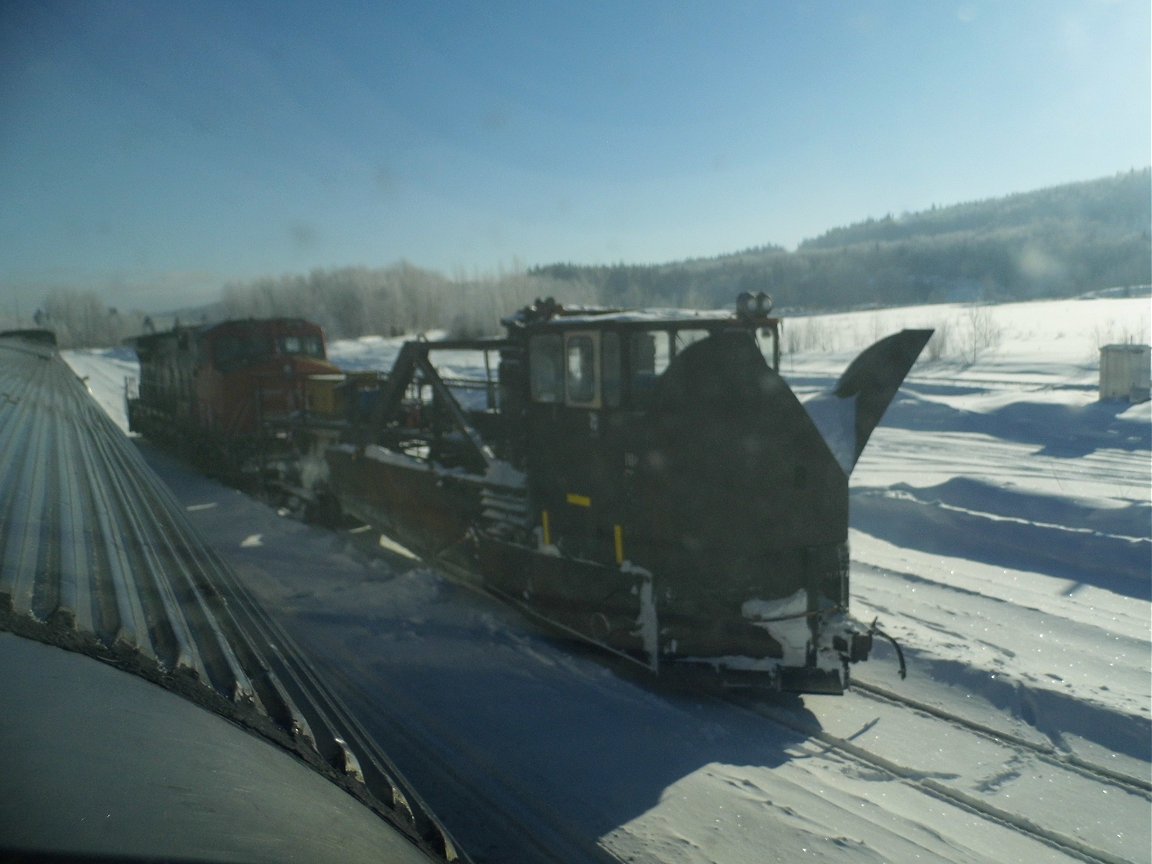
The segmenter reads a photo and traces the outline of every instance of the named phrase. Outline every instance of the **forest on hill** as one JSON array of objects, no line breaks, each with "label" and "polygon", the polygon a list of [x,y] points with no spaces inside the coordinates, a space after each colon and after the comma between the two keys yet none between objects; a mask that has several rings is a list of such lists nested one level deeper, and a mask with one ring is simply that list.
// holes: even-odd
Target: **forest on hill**
[{"label": "forest on hill", "polygon": [[766,292],[774,297],[778,308],[820,310],[849,308],[869,304],[890,306],[939,302],[1000,301],[1068,297],[1102,289],[1145,286],[1152,282],[1152,170],[1145,168],[1106,178],[895,216],[891,215],[829,230],[792,251],[770,245],[712,258],[649,266],[634,265],[590,266],[554,264],[534,268],[530,274],[585,284],[605,300],[626,305],[658,303],[677,306],[727,306],[740,291]]},{"label": "forest on hill", "polygon": [[1152,169],[1145,168],[1103,179],[867,221],[832,229],[790,251],[771,244],[721,256],[654,265],[603,265],[555,264],[479,277],[452,279],[404,261],[384,267],[342,267],[256,279],[223,286],[219,301],[206,307],[166,314],[110,309],[95,292],[61,291],[51,293],[29,322],[0,322],[0,328],[33,325],[55,329],[63,346],[107,346],[154,326],[243,317],[300,316],[320,323],[332,338],[445,329],[458,336],[498,333],[500,318],[538,297],[554,296],[563,303],[624,306],[730,307],[739,292],[767,292],[783,313],[946,302],[988,302],[1076,296],[1106,289],[1145,290],[1152,280]]}]

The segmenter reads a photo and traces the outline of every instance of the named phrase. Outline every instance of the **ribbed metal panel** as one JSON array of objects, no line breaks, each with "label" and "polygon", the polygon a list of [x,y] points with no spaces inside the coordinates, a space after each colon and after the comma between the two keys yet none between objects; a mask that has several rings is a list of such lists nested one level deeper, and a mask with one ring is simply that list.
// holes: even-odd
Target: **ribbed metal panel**
[{"label": "ribbed metal panel", "polygon": [[92,655],[155,681],[281,742],[378,808],[391,813],[443,855],[453,856],[452,846],[375,743],[361,735],[355,721],[328,691],[288,637],[259,607],[225,564],[198,537],[168,489],[144,462],[138,450],[97,404],[51,344],[0,334],[0,629]]},{"label": "ribbed metal panel", "polygon": [[253,680],[265,670],[247,669],[225,634],[227,612],[211,587],[212,556],[190,532],[171,498],[124,436],[87,393],[85,387],[49,346],[18,340],[5,340],[0,368],[0,515],[0,624],[11,630],[106,657],[153,678],[181,679],[234,707],[253,710],[280,722],[291,712],[290,701],[274,682]]}]

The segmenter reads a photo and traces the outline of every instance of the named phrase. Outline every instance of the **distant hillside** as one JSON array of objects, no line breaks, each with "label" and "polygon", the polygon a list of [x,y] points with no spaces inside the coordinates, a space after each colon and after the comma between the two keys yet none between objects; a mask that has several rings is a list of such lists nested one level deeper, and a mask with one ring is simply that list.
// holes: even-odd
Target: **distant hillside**
[{"label": "distant hillside", "polygon": [[772,245],[714,258],[651,266],[624,265],[589,267],[561,263],[535,268],[533,274],[584,284],[610,303],[727,306],[739,291],[767,291],[780,307],[818,309],[843,308],[865,304],[898,305],[963,300],[1010,300],[1065,297],[1107,288],[1148,285],[1152,280],[1152,168],[1108,178],[877,219],[833,229],[790,252]]},{"label": "distant hillside", "polygon": [[[502,316],[537,297],[554,296],[568,303],[603,303],[626,306],[730,307],[739,292],[768,292],[782,311],[847,309],[867,305],[897,306],[949,301],[1061,298],[1107,289],[1150,285],[1152,275],[1152,170],[1145,169],[1104,179],[863,222],[835,229],[803,243],[794,253],[770,244],[719,257],[655,265],[586,266],[558,263],[522,272],[460,281],[402,262],[382,268],[346,267],[261,278],[225,286],[218,303],[179,313],[184,322],[279,315],[303,316],[322,324],[332,338],[447,328],[456,335],[492,334]],[[36,325],[55,329],[63,346],[111,345],[152,325],[167,326],[174,316],[112,309],[94,292],[63,291],[52,292],[30,321],[0,321],[0,329]]]}]

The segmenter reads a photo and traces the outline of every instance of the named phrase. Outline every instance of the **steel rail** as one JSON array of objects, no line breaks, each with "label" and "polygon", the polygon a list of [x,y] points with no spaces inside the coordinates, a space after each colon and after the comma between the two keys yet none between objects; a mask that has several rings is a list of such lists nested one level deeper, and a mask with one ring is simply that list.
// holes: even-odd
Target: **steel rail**
[{"label": "steel rail", "polygon": [[1045,761],[1098,780],[1121,786],[1152,801],[1152,781],[1137,777],[1079,757],[1074,754],[1061,752],[1051,745],[1041,744],[1020,736],[960,716],[920,701],[906,697],[885,688],[853,679],[851,686],[852,690],[861,692],[864,697],[899,705],[931,716],[967,730],[993,741],[1004,742],[1019,749],[1026,749]]},{"label": "steel rail", "polygon": [[979,817],[1000,824],[1071,856],[1092,864],[1129,864],[1128,859],[1100,849],[1060,831],[1040,825],[1028,817],[1014,813],[906,767],[850,741],[826,732],[811,722],[790,716],[787,710],[761,702],[730,698],[721,699],[725,704],[753,713],[777,725],[799,733],[856,762],[876,769],[931,796],[954,805]]}]

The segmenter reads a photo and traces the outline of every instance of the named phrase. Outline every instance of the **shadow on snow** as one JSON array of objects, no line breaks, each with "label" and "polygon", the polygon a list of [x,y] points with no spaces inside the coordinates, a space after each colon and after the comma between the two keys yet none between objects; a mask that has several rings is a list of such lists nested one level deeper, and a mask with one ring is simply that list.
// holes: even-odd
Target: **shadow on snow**
[{"label": "shadow on snow", "polygon": [[853,489],[851,503],[851,527],[890,543],[907,548],[1012,569],[1046,574],[1078,584],[1088,584],[1141,600],[1152,600],[1152,542],[1147,537],[1152,509],[1144,502],[1108,509],[1088,507],[1069,499],[1012,491],[966,478],[955,478],[932,488],[915,488],[902,484],[883,489]]},{"label": "shadow on snow", "polygon": [[1058,458],[1078,458],[1102,449],[1111,449],[1129,452],[1148,450],[1152,447],[1152,425],[1123,420],[1121,415],[1132,406],[1126,402],[1095,402],[1085,405],[1067,405],[1018,401],[989,412],[966,411],[918,396],[906,387],[884,416],[883,425],[907,430],[978,434],[1039,448],[1036,454]]}]

